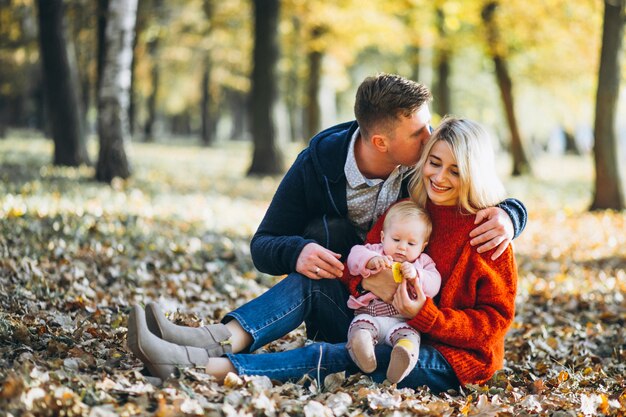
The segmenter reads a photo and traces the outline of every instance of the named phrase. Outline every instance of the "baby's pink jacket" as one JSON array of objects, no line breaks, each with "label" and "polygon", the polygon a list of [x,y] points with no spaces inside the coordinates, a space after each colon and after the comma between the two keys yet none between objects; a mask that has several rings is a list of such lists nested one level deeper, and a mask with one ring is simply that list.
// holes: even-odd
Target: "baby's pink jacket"
[{"label": "baby's pink jacket", "polygon": [[[433,260],[427,254],[423,253],[412,263],[416,269],[419,280],[422,286],[422,290],[427,297],[433,298],[439,291],[441,284],[441,277]],[[367,244],[363,245],[356,245],[352,248],[347,260],[347,265],[351,275],[362,275],[363,278],[367,278],[371,275],[371,271],[366,268],[368,262],[372,257],[384,255],[382,244]],[[348,307],[354,309],[367,306],[373,299],[377,298],[373,293],[369,292],[357,298],[351,296],[348,302]]]}]

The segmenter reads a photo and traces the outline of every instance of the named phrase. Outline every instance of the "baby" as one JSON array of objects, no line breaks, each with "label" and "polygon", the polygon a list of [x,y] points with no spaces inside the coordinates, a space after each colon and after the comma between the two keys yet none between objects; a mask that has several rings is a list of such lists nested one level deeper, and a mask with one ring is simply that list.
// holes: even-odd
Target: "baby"
[{"label": "baby", "polygon": [[[411,201],[404,201],[394,205],[390,208],[384,221],[380,244],[354,245],[346,261],[351,275],[362,275],[364,279],[386,268],[391,268],[394,262],[401,263],[400,269],[403,279],[409,280],[407,288],[414,291],[414,284],[421,285],[425,295],[432,298],[438,293],[441,283],[441,278],[432,259],[422,252],[426,246],[432,229],[432,225],[428,214]],[[355,316],[349,329],[347,348],[352,359],[361,370],[366,373],[373,372],[377,367],[374,346],[381,341],[393,347],[386,378],[393,383],[397,383],[407,376],[416,365],[419,355],[420,335],[394,307],[378,298],[372,293],[367,293],[357,298],[351,296],[347,306],[355,310]]]}]

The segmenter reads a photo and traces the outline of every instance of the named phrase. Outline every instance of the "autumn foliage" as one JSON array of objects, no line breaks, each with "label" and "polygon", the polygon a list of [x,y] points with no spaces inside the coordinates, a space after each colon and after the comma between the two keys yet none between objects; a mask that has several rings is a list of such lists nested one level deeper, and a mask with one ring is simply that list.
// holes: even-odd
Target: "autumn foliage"
[{"label": "autumn foliage", "polygon": [[[0,143],[0,385],[0,410],[5,414],[30,416],[41,415],[268,415],[411,415],[626,415],[626,344],[623,330],[626,319],[626,212],[584,212],[591,196],[591,164],[590,157],[541,159],[536,179],[507,179],[509,193],[527,203],[530,215],[528,226],[515,245],[520,275],[516,320],[506,339],[505,367],[486,384],[436,396],[423,388],[397,390],[394,386],[374,384],[365,376],[334,374],[325,381],[307,380],[279,385],[266,378],[230,376],[222,386],[198,370],[186,370],[181,377],[156,388],[141,373],[141,363],[125,346],[128,306],[157,299],[176,322],[193,326],[218,320],[225,312],[262,292],[278,279],[254,271],[247,244],[276,187],[278,179],[244,179],[249,145],[240,143],[214,149],[136,143],[130,151],[138,173],[129,181],[114,181],[112,188],[91,182],[92,168],[56,168],[49,166],[50,142],[10,139]],[[269,351],[294,348],[305,342],[301,329],[264,348]],[[549,174],[556,166],[561,174],[557,180]],[[286,152],[293,158],[296,148]]]}]

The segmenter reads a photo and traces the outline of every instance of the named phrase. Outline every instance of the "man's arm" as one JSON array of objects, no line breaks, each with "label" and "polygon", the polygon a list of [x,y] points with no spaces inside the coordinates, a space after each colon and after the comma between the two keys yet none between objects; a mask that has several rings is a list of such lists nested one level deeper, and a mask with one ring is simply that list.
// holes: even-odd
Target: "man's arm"
[{"label": "man's arm", "polygon": [[255,266],[259,271],[275,275],[281,275],[295,271],[297,259],[304,247],[310,243],[314,243],[313,239],[304,239],[302,235],[310,216],[306,201],[305,188],[305,159],[309,157],[303,151],[298,157],[281,182],[274,196],[262,221],[254,235],[251,242],[251,256]]},{"label": "man's arm", "polygon": [[480,253],[497,248],[492,255],[492,259],[498,258],[505,250],[511,241],[520,234],[526,225],[527,217],[527,211],[524,205],[519,200],[513,199],[507,199],[496,206],[481,210],[477,213],[475,223],[480,225],[470,232],[471,246],[481,245],[476,249]]},{"label": "man's arm", "polygon": [[328,250],[311,239],[303,237],[304,232],[314,216],[309,208],[314,204],[318,204],[322,196],[317,196],[315,190],[311,190],[311,173],[306,173],[309,155],[308,150],[304,150],[298,157],[281,182],[263,219],[251,241],[251,256],[256,268],[260,271],[275,275],[281,275],[296,271],[312,279],[329,278],[341,276],[344,265],[339,261],[340,255]]}]

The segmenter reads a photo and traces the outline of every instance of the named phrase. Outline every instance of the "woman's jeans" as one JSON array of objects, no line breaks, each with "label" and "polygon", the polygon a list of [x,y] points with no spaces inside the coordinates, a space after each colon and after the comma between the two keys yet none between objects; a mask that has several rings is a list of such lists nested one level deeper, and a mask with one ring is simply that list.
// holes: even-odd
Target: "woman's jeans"
[{"label": "woman's jeans", "polygon": [[[264,375],[279,381],[297,381],[306,374],[323,382],[324,376],[344,370],[349,375],[360,371],[352,361],[345,346],[349,326],[355,313],[347,307],[348,292],[340,281],[332,279],[313,280],[294,272],[262,295],[226,315],[224,322],[236,319],[254,340],[248,351],[253,351],[285,335],[299,326],[302,322],[306,322],[307,336],[311,339],[328,343],[316,343],[305,347],[282,352],[261,354],[231,354],[227,355],[240,375]],[[439,352],[430,346],[422,344],[418,363],[415,368],[398,386],[403,387],[414,387],[426,385],[436,392],[458,387],[459,383],[451,367]],[[370,376],[377,382],[382,382],[385,378],[392,348],[382,344],[376,346],[377,368]]]}]

